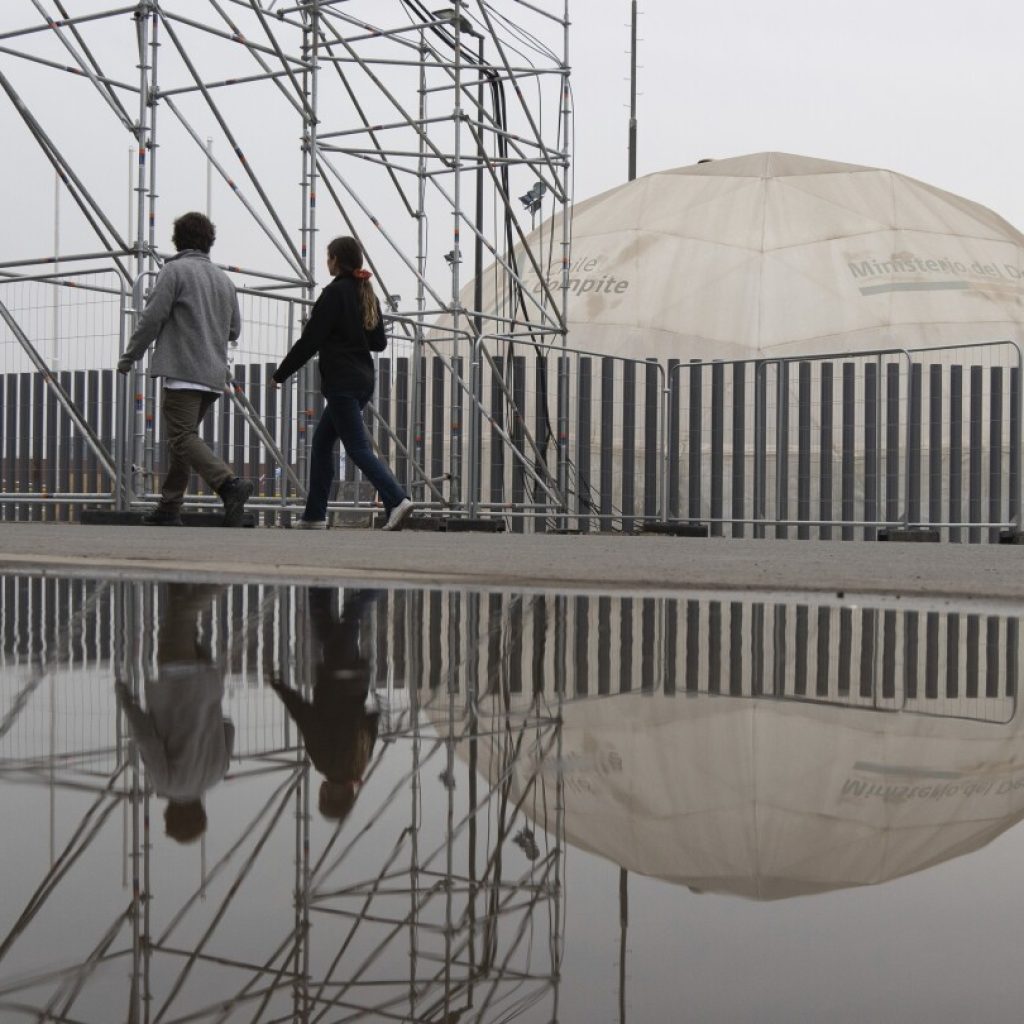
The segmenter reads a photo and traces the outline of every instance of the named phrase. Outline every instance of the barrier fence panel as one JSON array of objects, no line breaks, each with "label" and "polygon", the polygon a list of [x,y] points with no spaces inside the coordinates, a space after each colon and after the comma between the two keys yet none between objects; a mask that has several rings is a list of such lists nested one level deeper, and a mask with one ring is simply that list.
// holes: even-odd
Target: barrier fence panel
[{"label": "barrier fence panel", "polygon": [[1002,530],[1020,526],[1020,352],[1009,342],[950,347],[767,360],[675,363],[670,369],[667,399],[670,444],[667,475],[669,516],[708,523],[711,535],[795,537],[799,539],[875,539],[881,527],[933,526],[955,541],[998,541]]},{"label": "barrier fence panel", "polygon": [[[114,502],[115,483],[106,467],[114,442],[116,384],[114,374],[126,296],[114,272],[83,274],[75,284],[55,279],[8,278],[0,280],[0,299],[6,315],[0,322],[0,426],[3,432],[0,456],[0,520],[75,519],[83,502]],[[88,440],[71,415],[74,410],[92,430]],[[108,457],[105,463],[99,459],[98,445]]]},{"label": "barrier fence panel", "polygon": [[[486,406],[491,421],[482,438],[485,509],[507,516],[512,529],[523,529],[515,521],[535,517],[542,528],[630,532],[639,519],[661,516],[665,413],[665,369],[654,361],[627,359],[542,344],[511,346],[490,338],[484,347],[489,379]],[[559,423],[569,426],[566,436],[559,435]],[[564,480],[557,478],[560,465],[565,467]]]},{"label": "barrier fence panel", "polygon": [[[631,360],[577,349],[485,338],[472,349],[469,338],[448,333],[418,345],[407,321],[394,319],[389,350],[377,357],[378,392],[365,417],[380,452],[425,511],[503,518],[509,530],[633,531],[644,522],[671,518],[707,523],[713,536],[874,540],[883,528],[932,527],[954,542],[998,541],[1002,532],[1019,530],[1021,499],[1021,355],[1014,342],[725,362]],[[166,459],[158,389],[147,375],[148,356],[125,384],[113,370],[124,333],[131,328],[126,292],[112,271],[77,282],[17,279],[0,281],[0,298],[11,319],[0,324],[0,519],[76,519],[83,504],[115,504],[119,493],[111,463],[124,472],[136,503],[155,500]],[[201,435],[237,472],[257,485],[253,506],[263,524],[283,523],[303,505],[310,439],[322,406],[316,369],[310,364],[279,390],[271,380],[273,369],[300,331],[307,303],[281,296],[242,292],[242,336],[231,351],[233,384],[201,425]],[[374,510],[377,497],[340,450],[332,510]],[[219,507],[219,500],[197,479],[189,488],[194,506]]]}]

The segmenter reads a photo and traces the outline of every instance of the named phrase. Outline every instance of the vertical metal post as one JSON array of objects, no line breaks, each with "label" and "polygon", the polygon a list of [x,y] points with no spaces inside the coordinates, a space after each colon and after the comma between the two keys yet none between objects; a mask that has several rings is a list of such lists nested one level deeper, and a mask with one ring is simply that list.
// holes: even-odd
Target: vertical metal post
[{"label": "vertical metal post", "polygon": [[742,538],[745,534],[745,523],[738,521],[745,517],[745,490],[747,455],[746,450],[745,405],[745,391],[747,363],[741,361],[733,364],[732,423],[732,493],[731,497],[732,517],[735,521],[732,526],[732,536]]},{"label": "vertical metal post", "polygon": [[[751,691],[760,695],[769,692],[767,687],[766,652],[766,605],[762,602],[754,602],[749,609],[750,624],[749,633],[749,674],[751,682]],[[742,646],[735,672],[737,685],[735,693],[741,694],[743,690]],[[733,607],[738,609],[743,607],[737,603]]]},{"label": "vertical metal post", "polygon": [[777,539],[788,539],[789,529],[784,523],[789,517],[789,363],[783,360],[777,367],[776,406],[776,525],[775,535]]},{"label": "vertical metal post", "polygon": [[613,458],[614,428],[614,380],[616,360],[612,357],[606,356],[601,358],[600,445],[600,514],[599,529],[603,531],[610,529],[613,503],[614,467]]},{"label": "vertical metal post", "polygon": [[689,598],[686,602],[685,653],[685,691],[689,694],[699,691],[700,669],[700,601]]},{"label": "vertical metal post", "polygon": [[[729,602],[729,652],[728,693],[732,696],[743,696],[743,643],[744,637],[743,604],[737,601]],[[763,632],[763,605],[752,605],[748,634],[751,645],[751,695],[759,695],[763,692],[762,683],[763,679],[759,657],[761,636]]]},{"label": "vertical metal post", "polygon": [[793,695],[799,697],[807,696],[809,640],[808,633],[808,618],[809,610],[807,604],[800,604],[796,606],[795,623],[795,658],[793,682]]},{"label": "vertical metal post", "polygon": [[[453,337],[452,350],[453,365],[459,357],[463,341],[463,312],[460,295],[461,287],[461,233],[463,174],[462,145],[464,112],[462,49],[462,0],[455,0],[454,14],[451,23],[454,33],[454,58],[451,69],[454,107],[452,114],[453,123],[452,168],[453,179],[452,196],[451,308]],[[454,507],[461,507],[463,500],[463,440],[461,416],[461,389],[453,378],[451,394],[450,446],[452,471],[451,500]],[[418,373],[420,353],[416,351],[414,361],[414,374]],[[413,393],[418,392],[414,376]],[[466,354],[472,358],[472,351]]]},{"label": "vertical metal post", "polygon": [[[570,211],[572,207],[571,182],[568,156],[560,162],[563,174],[561,183],[565,204],[562,211],[561,224],[562,229],[561,320],[561,344],[564,351],[567,346],[568,308],[571,256],[571,220]],[[560,72],[562,80],[561,99],[561,138],[567,151],[572,135],[572,112],[570,108],[570,68],[569,63],[570,45],[569,0],[565,0],[563,27],[563,61]],[[568,501],[566,488],[568,476],[566,461],[568,456],[567,439],[562,431],[568,427],[568,395],[566,390],[564,405],[562,399],[563,388],[567,388],[568,380],[559,379],[559,407],[567,418],[559,420],[559,455],[558,472],[559,492],[564,503]]]},{"label": "vertical metal post", "polygon": [[636,363],[630,360],[623,362],[622,437],[622,497],[621,501],[622,517],[621,529],[623,533],[631,533],[634,525],[633,517],[635,510],[635,432],[636,410]]},{"label": "vertical metal post", "polygon": [[758,539],[764,539],[765,529],[763,523],[765,512],[767,477],[767,364],[761,360],[754,364],[754,457],[753,536]]},{"label": "vertical metal post", "polygon": [[644,517],[649,520],[658,517],[659,501],[658,487],[660,464],[661,438],[659,432],[659,416],[661,409],[661,393],[658,383],[659,371],[656,359],[647,359],[645,369],[644,459]]},{"label": "vertical metal post", "polygon": [[721,692],[722,670],[721,658],[722,650],[722,602],[713,599],[708,605],[707,660],[707,692],[717,694]]},{"label": "vertical metal post", "polygon": [[569,510],[568,487],[569,402],[569,357],[565,354],[558,356],[557,363],[558,395],[557,402],[558,438],[558,488],[563,501],[562,514],[559,518],[559,529],[565,530],[569,527],[567,517]]},{"label": "vertical metal post", "polygon": [[784,697],[788,678],[787,631],[787,608],[785,604],[779,603],[774,606],[772,642],[773,657],[771,694],[778,698]]},{"label": "vertical metal post", "polygon": [[1014,529],[1019,532],[1023,524],[1020,517],[1021,503],[1021,377],[1022,377],[1020,365],[1010,368],[1009,453],[1009,501],[1008,514]]},{"label": "vertical metal post", "polygon": [[916,700],[918,691],[919,661],[919,612],[908,612],[904,618],[903,687],[904,700]]},{"label": "vertical metal post", "polygon": [[680,447],[681,437],[679,372],[680,360],[672,358],[667,361],[667,390],[666,401],[668,421],[668,452],[667,495],[668,503],[667,516],[675,520],[680,514]]},{"label": "vertical metal post", "polygon": [[[1003,520],[1002,511],[1003,409],[1003,367],[993,366],[990,370],[990,389],[989,402],[990,418],[989,443],[989,522],[998,523]],[[998,543],[1000,534],[999,526],[992,526],[989,531],[989,539],[991,543]]]},{"label": "vertical metal post", "polygon": [[[155,23],[156,13],[151,1],[139,4],[135,17],[139,63],[139,109],[136,135],[137,151],[137,164],[135,172],[135,277],[133,284],[137,283],[146,269],[146,186],[147,152],[151,149],[149,32],[151,18]],[[126,453],[125,467],[130,479],[130,465],[142,466],[144,462],[145,418],[145,382],[143,365],[137,362],[126,378],[127,400],[135,404],[133,442]],[[143,492],[148,491],[148,481],[143,479],[141,487]],[[136,288],[136,292],[141,306],[142,288]],[[133,311],[136,317],[141,311],[140,307]]]},{"label": "vertical metal post", "polygon": [[712,365],[711,396],[711,435],[710,532],[712,536],[722,536],[724,532],[722,521],[724,513],[723,502],[724,482],[724,367],[721,362],[716,360]]},{"label": "vertical metal post", "polygon": [[[820,397],[819,519],[823,521],[831,520],[833,516],[833,369],[832,363],[821,364]],[[820,531],[820,539],[832,539],[832,526],[827,522],[823,522]]]},{"label": "vertical metal post", "polygon": [[578,360],[577,415],[577,455],[576,462],[578,529],[583,533],[589,532],[590,520],[588,513],[591,505],[591,476],[590,472],[591,424],[591,394],[592,390],[591,369],[591,358],[584,356]]},{"label": "vertical metal post", "polygon": [[61,179],[59,173],[55,173],[54,182],[54,247],[53,270],[55,277],[53,289],[54,293],[54,300],[52,322],[52,339],[47,361],[51,374],[59,371],[60,302],[61,289],[57,276],[60,272],[60,191]]},{"label": "vertical metal post", "polygon": [[890,525],[899,519],[899,492],[900,465],[899,450],[900,418],[899,402],[900,398],[900,384],[899,363],[891,362],[886,365],[886,435],[885,439],[886,465],[885,518]]},{"label": "vertical metal post", "polygon": [[[949,465],[948,520],[952,523],[962,522],[963,394],[963,374],[961,365],[952,365],[950,369],[949,408]],[[960,543],[962,531],[957,527],[951,527],[949,534],[950,542]]]},{"label": "vertical metal post", "polygon": [[928,468],[928,496],[929,522],[934,523],[942,521],[942,425],[943,408],[942,397],[942,377],[943,369],[940,364],[932,364],[929,368],[929,445]]},{"label": "vertical metal post", "polygon": [[505,399],[502,367],[504,363],[496,362],[492,365],[490,386],[491,396],[490,480],[489,495],[492,507],[505,503],[505,451],[502,431],[505,425],[504,419]]},{"label": "vertical metal post", "polygon": [[876,671],[878,660],[876,653],[878,634],[879,611],[871,609],[861,609],[861,635],[859,675],[859,697],[872,699],[873,705],[877,704],[876,685]]},{"label": "vertical metal post", "polygon": [[[45,394],[46,403],[45,448],[45,471],[43,477],[43,489],[51,493],[57,493],[60,489],[58,450],[58,405],[56,393],[51,388],[47,388]],[[57,505],[51,505],[46,518],[56,519],[58,510]],[[44,446],[38,442],[36,448],[37,454],[42,452]]]},{"label": "vertical metal post", "polygon": [[[865,443],[864,519],[869,522],[875,522],[879,517],[878,505],[879,483],[879,362],[870,362],[865,365],[865,413],[864,417]],[[876,540],[877,530],[874,526],[867,526],[863,537],[867,540]]]},{"label": "vertical metal post", "polygon": [[917,526],[921,520],[921,446],[922,424],[922,366],[914,362],[910,369],[910,391],[907,434],[908,467],[907,474],[907,526]]},{"label": "vertical metal post", "polygon": [[689,387],[688,476],[687,499],[688,519],[698,521],[701,517],[702,496],[701,491],[702,463],[702,369],[701,360],[690,360],[688,369],[689,377]]},{"label": "vertical metal post", "polygon": [[[412,351],[414,361],[418,362],[422,356],[426,326],[426,291],[428,236],[428,225],[426,209],[427,157],[427,87],[426,70],[429,51],[422,28],[419,35],[418,129],[417,195],[416,220],[417,224],[416,289],[416,304],[417,312]],[[414,438],[416,431],[416,416],[410,419],[407,434],[395,429],[400,440],[408,446],[407,450],[415,455]],[[450,461],[451,473],[449,494],[454,499],[457,489],[462,483],[455,478],[456,469]],[[470,352],[471,360],[479,360],[479,352]],[[393,359],[396,376],[396,401],[397,397],[397,360]],[[453,378],[450,385],[453,395],[457,385]],[[414,498],[418,497],[418,488],[413,488],[411,492]],[[449,450],[449,459],[454,459],[454,452]],[[453,334],[453,356],[455,350]],[[418,459],[419,466],[424,464]]]},{"label": "vertical metal post", "polygon": [[959,652],[960,626],[960,615],[955,613],[949,613],[946,618],[946,652],[945,656],[946,670],[946,676],[945,697],[954,699],[959,697],[959,668],[960,656]]},{"label": "vertical metal post", "polygon": [[894,701],[896,697],[896,664],[897,660],[896,625],[896,612],[888,610],[883,613],[882,644],[881,660],[882,668],[881,699],[885,701]]},{"label": "vertical metal post", "polygon": [[[410,410],[410,387],[409,360],[406,356],[395,359],[395,431],[399,438],[408,438],[409,425],[411,421]],[[395,466],[396,476],[400,481],[408,479],[408,448],[405,452],[399,450],[396,454]]]},{"label": "vertical metal post", "polygon": [[[394,358],[388,356],[380,358],[378,365],[378,384],[375,404],[382,420],[378,425],[377,440],[378,450],[383,461],[391,463],[391,437],[388,427],[394,422],[392,404],[392,390]],[[443,427],[437,439],[438,445],[443,449]]]},{"label": "vertical metal post", "polygon": [[[811,463],[811,364],[805,361],[798,363],[798,457],[797,518],[803,521],[810,520]],[[810,539],[810,526],[800,525],[797,529],[797,539]]]},{"label": "vertical metal post", "polygon": [[[537,398],[535,409],[535,417],[534,436],[538,442],[539,451],[535,458],[535,470],[541,479],[548,480],[547,448],[550,437],[550,425],[548,417],[548,357],[543,351],[537,355],[535,367],[535,383]],[[547,518],[542,516],[536,520],[536,531],[547,532]],[[547,494],[546,490],[538,489],[538,499]],[[544,503],[547,508],[547,500],[545,496]]]},{"label": "vertical metal post", "polygon": [[981,539],[980,523],[982,514],[982,446],[983,411],[983,367],[975,365],[970,367],[970,394],[969,398],[970,410],[969,445],[968,520],[970,524],[968,535],[970,543],[979,543]]},{"label": "vertical metal post", "polygon": [[[855,474],[854,469],[855,449],[855,366],[852,362],[844,362],[842,368],[842,437],[841,502],[842,518],[845,523],[852,522],[855,514]],[[854,527],[843,525],[841,538],[845,541],[854,539]]]},{"label": "vertical metal post", "polygon": [[637,82],[637,0],[631,0],[631,35],[630,58],[630,108],[628,150],[628,180],[633,181],[636,176],[637,121],[636,112]]},{"label": "vertical metal post", "polygon": [[937,613],[929,612],[926,616],[925,639],[925,698],[932,700],[938,699],[939,653],[938,635],[939,629],[939,617]]},{"label": "vertical metal post", "polygon": [[[430,472],[431,477],[436,480],[442,478],[444,471],[445,441],[444,427],[446,367],[443,359],[436,355],[431,359],[432,375],[431,410],[431,449]],[[471,508],[476,509],[476,503],[471,500]],[[474,467],[471,459],[470,470],[473,473]],[[471,421],[474,414],[471,410]]]},{"label": "vertical metal post", "polygon": [[[467,478],[466,500],[470,518],[476,518],[480,492],[482,416],[478,403],[481,378],[481,358],[480,347],[483,343],[483,242],[484,220],[484,165],[486,161],[483,130],[478,128],[477,163],[475,179],[474,296],[473,337],[470,366],[470,392],[468,432],[469,463]],[[484,35],[478,34],[477,71],[478,82],[476,98],[477,106],[476,120],[482,124],[485,96],[484,54]]]},{"label": "vertical metal post", "polygon": [[853,652],[853,608],[840,608],[839,615],[839,692],[841,697],[849,698],[850,694],[851,665]]},{"label": "vertical metal post", "polygon": [[[525,478],[524,465],[525,453],[523,416],[526,404],[526,357],[516,356],[511,360],[512,380],[511,384],[513,400],[512,420],[510,433],[515,451],[519,453],[519,457],[513,456],[511,470],[511,500],[515,508],[522,509],[525,502]],[[525,519],[521,516],[512,516],[512,532],[523,532],[525,527]]]}]

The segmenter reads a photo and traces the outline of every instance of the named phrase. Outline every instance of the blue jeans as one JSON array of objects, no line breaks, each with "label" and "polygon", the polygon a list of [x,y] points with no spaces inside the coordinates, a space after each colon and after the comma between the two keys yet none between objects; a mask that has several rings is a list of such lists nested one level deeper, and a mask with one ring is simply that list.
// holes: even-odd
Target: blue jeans
[{"label": "blue jeans", "polygon": [[367,402],[350,396],[325,394],[326,406],[321,415],[312,439],[309,489],[303,518],[307,520],[322,520],[326,518],[329,493],[335,472],[336,458],[334,453],[336,442],[340,439],[347,456],[378,491],[387,513],[408,496],[388,468],[374,455],[362,416],[362,410]]}]

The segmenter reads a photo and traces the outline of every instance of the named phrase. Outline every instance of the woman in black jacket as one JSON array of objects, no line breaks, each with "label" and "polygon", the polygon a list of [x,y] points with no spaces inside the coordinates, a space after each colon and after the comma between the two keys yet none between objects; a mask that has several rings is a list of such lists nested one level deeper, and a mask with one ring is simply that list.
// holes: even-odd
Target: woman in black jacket
[{"label": "woman in black jacket", "polygon": [[374,455],[361,412],[374,391],[374,367],[371,351],[384,351],[387,342],[378,301],[370,283],[371,273],[363,269],[363,251],[358,241],[351,237],[338,237],[327,246],[327,267],[334,280],[322,291],[300,336],[272,376],[279,385],[318,353],[322,391],[326,405],[312,438],[309,488],[304,514],[298,525],[306,529],[325,529],[328,497],[335,470],[334,446],[340,437],[346,454],[379,492],[387,516],[383,530],[398,530],[413,508],[413,503],[388,468]]}]

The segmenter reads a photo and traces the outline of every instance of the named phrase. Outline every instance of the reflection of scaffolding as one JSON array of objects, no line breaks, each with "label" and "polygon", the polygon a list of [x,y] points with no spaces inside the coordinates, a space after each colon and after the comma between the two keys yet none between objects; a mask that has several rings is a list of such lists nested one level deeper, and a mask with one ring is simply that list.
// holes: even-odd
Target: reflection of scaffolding
[{"label": "reflection of scaffolding", "polygon": [[[397,447],[400,465],[421,502],[474,511],[479,503],[483,423],[530,480],[535,502],[558,508],[564,492],[567,424],[546,424],[542,436],[511,432],[515,416],[483,405],[483,363],[500,372],[481,339],[508,344],[564,343],[570,221],[562,216],[556,234],[528,239],[517,197],[525,191],[530,213],[565,211],[569,202],[568,4],[456,0],[449,10],[434,12],[418,0],[337,3],[315,0],[291,6],[260,0],[244,5],[146,0],[129,8],[95,5],[69,13],[59,0],[32,0],[23,22],[4,34],[0,87],[61,182],[90,237],[47,257],[0,262],[0,283],[39,281],[120,296],[122,307],[117,344],[102,354],[91,349],[92,368],[112,364],[153,274],[165,258],[161,246],[173,214],[157,200],[173,190],[186,152],[196,152],[226,189],[246,228],[222,239],[215,253],[239,280],[244,299],[274,328],[236,353],[251,363],[279,359],[310,304],[325,242],[332,234],[352,233],[364,241],[384,291],[393,338],[411,351],[408,422],[392,424],[379,417],[379,439]],[[151,492],[155,460],[153,384],[139,367],[127,388],[118,383],[109,452],[54,370],[83,369],[62,343],[57,314],[49,347],[29,335],[0,299],[0,317],[113,479],[121,503]],[[120,163],[64,144],[39,108],[44,97],[16,84],[25,66],[71,74],[83,115],[121,127],[137,151],[127,231],[105,188],[89,187],[90,179],[114,179]],[[311,370],[284,394],[281,410],[254,406],[241,386],[228,392],[254,435],[247,443],[281,467],[279,500],[301,493],[308,420],[319,403]],[[424,423],[425,356],[437,356],[452,403],[448,424]],[[426,463],[428,433],[448,451],[448,469],[439,480]],[[481,308],[485,253],[499,300],[496,308]],[[281,137],[300,138],[292,170],[282,176]],[[471,301],[463,294],[467,265],[478,283]],[[289,226],[296,204],[301,219],[297,235]],[[540,278],[540,290],[523,286],[527,274]],[[66,491],[68,481],[54,479],[50,494]],[[548,466],[557,448],[559,472]],[[123,33],[122,46],[103,45]]]},{"label": "reflection of scaffolding", "polygon": [[[560,793],[550,776],[537,780],[532,816],[544,822],[549,837],[523,840],[523,796],[510,800],[512,772],[525,756],[538,762],[557,751],[559,710],[541,696],[524,703],[507,698],[504,719],[485,736],[478,735],[472,662],[463,667],[461,694],[448,687],[429,696],[412,687],[412,700],[386,714],[378,753],[366,773],[359,811],[341,831],[311,817],[310,791],[316,780],[286,719],[278,743],[238,759],[219,788],[237,827],[228,840],[223,817],[201,848],[200,875],[190,884],[174,870],[176,852],[149,825],[157,805],[146,784],[146,767],[120,728],[115,749],[99,752],[103,770],[53,750],[30,765],[6,758],[0,761],[0,783],[34,782],[84,801],[70,829],[59,820],[57,831],[70,837],[51,846],[50,865],[0,947],[6,982],[0,984],[0,1011],[34,1019],[107,1021],[114,1005],[131,1021],[214,1020],[272,1021],[512,1019],[541,1000],[557,1000],[562,924]],[[120,583],[109,588],[115,598],[116,674],[137,692],[151,654],[156,587]],[[41,968],[38,960],[18,961],[18,951],[40,937],[88,891],[89,922],[102,922],[67,966]],[[314,658],[300,604],[288,646],[297,679],[311,678]],[[505,761],[482,792],[474,760],[480,738]],[[268,601],[291,593],[267,589],[267,598],[248,613],[256,629],[275,632]],[[73,637],[109,590],[101,585],[70,625]],[[105,865],[122,863],[113,888],[109,869],[83,877],[82,864],[98,854]],[[67,963],[74,940],[49,936],[54,962]],[[199,632],[218,632],[227,622],[217,614],[204,616]],[[262,928],[240,925],[257,899]],[[221,655],[230,662],[232,639],[220,632]],[[537,816],[537,800],[548,801],[548,815]],[[468,778],[455,753],[466,751]],[[420,637],[411,635],[407,649],[420,648]],[[123,811],[122,829],[115,828],[117,808]],[[293,868],[284,886],[281,867]]]}]

